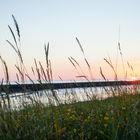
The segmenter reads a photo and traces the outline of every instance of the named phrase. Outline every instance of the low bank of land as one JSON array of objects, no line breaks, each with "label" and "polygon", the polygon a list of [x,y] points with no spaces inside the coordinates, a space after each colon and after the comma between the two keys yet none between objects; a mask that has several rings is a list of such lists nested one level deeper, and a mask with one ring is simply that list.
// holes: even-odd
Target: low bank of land
[{"label": "low bank of land", "polygon": [[115,97],[111,97],[104,100],[97,100],[81,102],[56,106],[51,106],[47,107],[42,104],[38,102],[34,102],[30,105],[25,106],[22,110],[14,111],[6,111],[1,108],[0,111],[0,140],[15,140],[19,139],[19,140],[23,139],[34,140],[44,140],[48,139],[59,140],[84,140],[93,139],[118,140],[125,139],[129,140],[136,139],[140,139],[140,94],[129,95],[125,95]]}]

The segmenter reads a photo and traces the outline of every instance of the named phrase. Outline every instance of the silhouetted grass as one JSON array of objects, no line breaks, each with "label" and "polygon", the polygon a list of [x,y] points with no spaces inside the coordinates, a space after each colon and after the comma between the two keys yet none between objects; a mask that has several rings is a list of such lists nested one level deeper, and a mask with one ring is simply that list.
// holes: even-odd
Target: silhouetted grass
[{"label": "silhouetted grass", "polygon": [[[122,139],[131,140],[135,140],[140,139],[140,101],[139,86],[134,85],[130,87],[125,87],[117,86],[109,88],[104,88],[104,92],[107,94],[108,98],[104,99],[97,99],[92,88],[90,90],[84,89],[84,91],[86,98],[84,102],[80,100],[75,90],[71,89],[71,93],[68,93],[67,88],[64,94],[64,99],[61,98],[58,93],[54,89],[50,89],[50,91],[42,91],[42,94],[44,94],[48,104],[41,102],[40,97],[40,91],[34,92],[34,96],[30,96],[30,93],[24,92],[19,103],[20,104],[19,108],[14,108],[11,102],[11,97],[9,89],[5,89],[5,93],[0,92],[0,140],[47,140],[45,139],[52,140],[96,140],[96,139],[103,140],[101,139],[110,140],[118,140]],[[28,78],[33,85],[34,83],[31,77],[26,70],[23,58],[20,49],[20,39],[21,37],[19,27],[16,20],[14,16],[12,16],[16,29],[16,35],[10,26],[8,26],[13,37],[14,45],[9,41],[7,40],[8,44],[10,45],[17,55],[19,59],[18,63],[15,66],[17,73],[15,72],[17,76],[17,84],[25,83],[25,78]],[[44,45],[46,66],[43,66],[41,62],[34,59],[34,63],[35,67],[31,67],[32,72],[35,77],[40,84],[44,83],[52,83],[53,79],[51,64],[49,57],[49,42],[48,45]],[[88,81],[90,81],[75,58],[69,56],[69,60],[72,64],[78,73],[77,77],[83,78]],[[2,86],[4,81],[8,85],[10,85],[8,67],[5,60],[0,56],[0,59],[3,65],[3,69],[5,76],[1,84]],[[90,78],[93,79],[91,68],[87,59],[83,48],[78,38],[75,38],[79,46],[90,74]],[[117,61],[115,69],[109,56],[108,59],[104,59],[106,63],[110,66],[113,71],[115,76],[114,80],[118,80],[117,69]],[[100,68],[100,73],[104,80],[107,81],[107,79],[104,74],[102,68]],[[119,44],[119,49],[122,62],[123,67],[124,63],[121,50]],[[133,67],[127,62],[129,68],[134,73]],[[60,77],[61,81],[63,79]]]}]

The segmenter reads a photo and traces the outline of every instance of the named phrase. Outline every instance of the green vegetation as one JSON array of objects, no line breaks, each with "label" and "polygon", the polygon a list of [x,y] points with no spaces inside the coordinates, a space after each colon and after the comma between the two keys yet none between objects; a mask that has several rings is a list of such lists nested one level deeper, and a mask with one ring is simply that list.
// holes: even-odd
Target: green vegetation
[{"label": "green vegetation", "polygon": [[71,139],[75,140],[78,139],[82,140],[95,139],[106,139],[110,140],[111,139],[116,140],[125,139],[129,140],[136,139],[136,140],[140,138],[140,95],[125,95],[116,97],[112,97],[104,100],[99,101],[99,100],[81,102],[56,106],[47,107],[41,103],[37,104],[28,105],[23,108],[25,109],[11,111],[7,111],[1,108],[0,113],[1,113],[0,120],[0,140],[14,140],[21,139],[25,140],[26,139],[37,140],[54,139],[58,140],[62,139],[67,140]]},{"label": "green vegetation", "polygon": [[[21,108],[15,109],[12,106],[9,88],[5,89],[5,94],[0,93],[0,140],[97,140],[95,139],[104,140],[135,140],[140,139],[140,101],[139,86],[135,85],[131,87],[122,87],[118,86],[109,88],[105,88],[104,91],[109,97],[105,99],[97,99],[93,92],[91,88],[91,93],[89,93],[89,90],[84,89],[88,100],[82,102],[78,102],[78,97],[73,89],[71,92],[72,99],[68,97],[70,96],[66,91],[64,94],[68,101],[69,102],[61,102],[62,100],[58,95],[52,88],[49,93],[45,91],[46,97],[48,100],[48,104],[43,104],[39,99],[38,95],[39,91],[36,92],[35,97],[29,96],[23,94],[21,102]],[[29,75],[26,70],[20,49],[20,33],[18,25],[14,16],[12,16],[14,21],[17,33],[17,38],[10,26],[8,26],[12,35],[14,40],[14,44],[7,40],[8,43],[13,49],[16,53],[19,59],[15,67],[17,71],[17,84],[24,83],[27,77],[34,85],[34,82]],[[52,83],[52,74],[51,63],[48,57],[49,47],[49,42],[46,48],[45,44],[45,50],[46,66],[44,69],[41,63],[34,60],[35,64],[35,68],[32,67],[32,72],[37,78],[38,83],[42,84],[43,82]],[[89,81],[82,70],[79,64],[73,57],[69,57],[70,61],[77,71],[80,77],[85,79],[85,80]],[[3,80],[8,86],[10,83],[8,69],[5,61],[0,55],[0,59],[3,65],[5,76]],[[90,66],[86,57],[80,41],[76,38],[78,44],[83,54],[91,78],[93,77]],[[109,57],[108,59],[104,59],[108,65],[112,68],[115,76],[115,80],[117,80],[117,67],[115,69]],[[124,65],[122,54],[119,42],[119,49],[122,60],[122,64]],[[100,67],[100,72],[102,77],[107,80],[104,75],[102,70]],[[30,100],[30,104],[25,102],[24,103],[24,98]],[[133,70],[132,66],[129,63],[129,67]],[[123,72],[126,72],[125,68]]]}]

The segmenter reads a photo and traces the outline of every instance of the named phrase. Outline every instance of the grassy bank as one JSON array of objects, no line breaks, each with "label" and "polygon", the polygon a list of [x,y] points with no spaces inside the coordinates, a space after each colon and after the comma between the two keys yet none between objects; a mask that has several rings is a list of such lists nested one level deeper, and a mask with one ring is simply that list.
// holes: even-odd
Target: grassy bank
[{"label": "grassy bank", "polygon": [[125,139],[129,140],[136,139],[140,139],[140,95],[125,95],[117,97],[112,97],[101,101],[97,100],[63,105],[47,107],[41,103],[29,105],[25,106],[23,110],[17,111],[6,111],[2,109],[0,111],[1,116],[0,117],[0,139],[3,140],[29,139],[32,140],[58,139],[58,140],[62,139],[66,140],[66,139],[70,140],[71,139],[75,140],[78,139],[82,140],[91,139],[106,139],[110,140],[111,139],[116,140]]}]

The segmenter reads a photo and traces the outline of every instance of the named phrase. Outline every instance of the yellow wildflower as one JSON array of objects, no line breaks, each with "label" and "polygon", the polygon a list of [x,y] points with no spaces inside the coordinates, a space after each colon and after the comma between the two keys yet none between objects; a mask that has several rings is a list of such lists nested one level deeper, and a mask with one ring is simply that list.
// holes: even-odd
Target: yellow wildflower
[{"label": "yellow wildflower", "polygon": [[109,120],[109,117],[105,116],[104,119],[104,120],[108,121],[106,120]]}]

